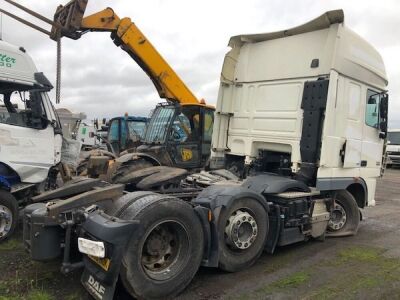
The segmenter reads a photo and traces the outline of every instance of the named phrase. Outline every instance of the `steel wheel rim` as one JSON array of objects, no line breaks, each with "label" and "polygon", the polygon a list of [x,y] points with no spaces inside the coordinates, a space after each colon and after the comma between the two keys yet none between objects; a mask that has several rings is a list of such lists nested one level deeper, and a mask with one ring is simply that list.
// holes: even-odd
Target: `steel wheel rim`
[{"label": "steel wheel rim", "polygon": [[190,257],[189,253],[190,237],[185,227],[180,222],[173,220],[158,222],[147,234],[144,241],[141,253],[141,266],[147,276],[154,280],[163,281],[171,278],[179,274],[186,264]]},{"label": "steel wheel rim", "polygon": [[13,217],[12,212],[8,207],[1,205],[0,206],[0,238],[2,238],[7,235],[10,231],[12,226],[13,221]]},{"label": "steel wheel rim", "polygon": [[336,200],[335,203],[333,210],[331,214],[331,217],[329,221],[328,226],[331,231],[337,231],[343,228],[346,223],[347,220],[347,216],[346,212],[341,203]]},{"label": "steel wheel rim", "polygon": [[254,213],[250,210],[246,208],[241,208],[234,211],[227,220],[225,226],[225,230],[224,234],[225,242],[230,249],[234,251],[242,251],[247,249],[251,247],[254,243],[257,237],[258,233],[258,225],[254,217]]}]

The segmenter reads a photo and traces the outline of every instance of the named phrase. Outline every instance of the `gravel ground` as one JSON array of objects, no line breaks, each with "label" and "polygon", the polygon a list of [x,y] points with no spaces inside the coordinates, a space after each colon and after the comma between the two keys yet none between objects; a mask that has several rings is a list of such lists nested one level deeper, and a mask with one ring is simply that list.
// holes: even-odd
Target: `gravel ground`
[{"label": "gravel ground", "polygon": [[[400,170],[388,169],[378,184],[375,207],[370,207],[363,210],[364,219],[361,224],[358,234],[354,237],[327,239],[323,242],[314,241],[302,243],[281,248],[273,255],[264,254],[253,267],[238,273],[226,273],[215,269],[201,268],[192,283],[179,298],[184,299],[341,299],[400,299]],[[81,286],[79,280],[80,274],[76,273],[66,277],[58,272],[59,266],[57,262],[45,264],[31,262],[23,249],[20,232],[15,238],[0,246],[0,300],[17,299],[42,300],[53,299],[61,300],[90,299]]]}]

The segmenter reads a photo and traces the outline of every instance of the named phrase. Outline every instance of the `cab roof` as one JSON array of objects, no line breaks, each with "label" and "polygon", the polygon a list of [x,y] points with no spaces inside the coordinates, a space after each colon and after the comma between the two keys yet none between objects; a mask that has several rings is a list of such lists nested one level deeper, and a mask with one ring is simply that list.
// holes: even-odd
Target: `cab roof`
[{"label": "cab roof", "polygon": [[[235,77],[240,82],[314,76],[329,74],[331,70],[335,70],[339,73],[358,80],[368,83],[381,89],[385,89],[388,83],[387,77],[383,60],[377,50],[362,38],[344,25],[344,10],[333,10],[325,13],[311,21],[296,27],[271,33],[238,35],[230,38],[229,45],[233,49],[240,48]],[[314,58],[319,60],[319,66],[315,68],[310,68],[311,62]]]},{"label": "cab roof", "polygon": [[34,75],[37,71],[36,67],[31,57],[26,53],[25,49],[0,40],[0,80],[3,81],[32,85],[37,83],[34,77]]}]

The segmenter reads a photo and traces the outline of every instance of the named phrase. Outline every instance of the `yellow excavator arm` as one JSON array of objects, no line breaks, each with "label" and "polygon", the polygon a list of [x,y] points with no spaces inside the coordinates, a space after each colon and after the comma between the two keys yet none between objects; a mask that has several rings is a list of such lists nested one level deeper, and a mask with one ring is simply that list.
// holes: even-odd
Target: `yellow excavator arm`
[{"label": "yellow excavator arm", "polygon": [[119,46],[130,55],[147,74],[153,82],[161,98],[167,99],[171,101],[178,102],[183,105],[188,104],[205,104],[203,100],[199,101],[171,67],[136,25],[128,18],[121,19],[114,13],[113,9],[109,8],[86,17],[83,17],[88,0],[74,0],[65,5],[58,8],[54,18],[55,25],[53,25],[51,36],[54,39],[58,39],[64,36],[76,39],[86,32],[90,31],[111,32],[111,37],[116,45]]}]

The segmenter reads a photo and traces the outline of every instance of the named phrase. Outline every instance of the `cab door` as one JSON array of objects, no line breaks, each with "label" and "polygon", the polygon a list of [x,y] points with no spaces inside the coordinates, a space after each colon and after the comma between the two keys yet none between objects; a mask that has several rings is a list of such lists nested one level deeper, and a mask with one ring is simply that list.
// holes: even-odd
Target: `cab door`
[{"label": "cab door", "polygon": [[200,106],[190,105],[186,105],[181,108],[181,111],[177,113],[171,126],[169,137],[169,144],[172,146],[171,149],[172,158],[176,166],[184,168],[196,168],[201,166],[201,151],[202,129],[201,127],[202,123],[202,112]]},{"label": "cab door", "polygon": [[202,132],[201,151],[201,155],[202,165],[204,166],[209,158],[211,153],[211,146],[213,129],[214,119],[214,109],[205,107],[203,108],[202,109]]},{"label": "cab door", "polygon": [[[342,149],[343,168],[353,168],[354,175],[359,175],[358,170],[361,166],[362,144],[364,123],[363,108],[364,97],[363,96],[363,86],[358,82],[348,79],[341,79],[339,82],[339,91],[344,91],[344,93],[343,102],[338,105],[343,107],[344,124],[343,133],[345,138],[345,142]],[[343,124],[337,124],[337,126],[341,126]]]},{"label": "cab door", "polygon": [[[60,161],[61,153],[61,127],[60,132],[56,133],[54,128],[60,123],[52,123],[56,118],[46,93],[34,92],[34,93],[25,94],[24,103],[21,103],[19,94],[13,94],[10,102],[14,105],[18,105],[18,109],[11,111],[4,110],[0,112],[0,151],[1,161],[9,166],[17,172],[22,182],[31,183],[39,183],[45,180],[48,175],[49,169]],[[53,117],[50,113],[53,112]]]},{"label": "cab door", "polygon": [[108,144],[107,145],[108,151],[109,151],[117,155],[119,155],[119,154],[121,150],[121,119],[119,118],[115,118],[110,120],[110,122],[107,137]]},{"label": "cab door", "polygon": [[366,96],[364,100],[365,106],[364,114],[365,118],[363,129],[363,131],[361,161],[361,172],[369,176],[379,176],[382,162],[383,148],[384,140],[380,136],[380,130],[379,126],[380,120],[380,103],[382,95],[379,91],[368,88],[366,91]]}]

